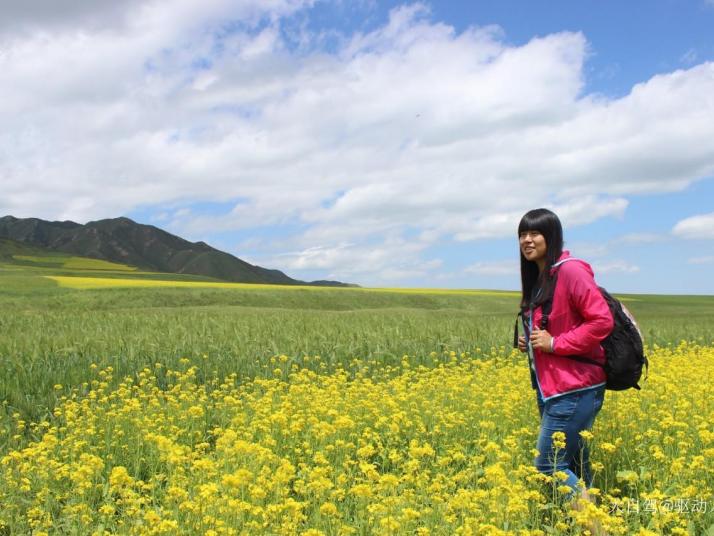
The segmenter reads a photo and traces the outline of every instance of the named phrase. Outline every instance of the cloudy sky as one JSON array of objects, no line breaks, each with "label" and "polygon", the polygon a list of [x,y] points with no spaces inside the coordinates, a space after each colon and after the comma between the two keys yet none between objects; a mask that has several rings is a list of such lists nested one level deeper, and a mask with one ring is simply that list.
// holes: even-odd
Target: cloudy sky
[{"label": "cloudy sky", "polygon": [[364,285],[518,289],[516,226],[524,211],[543,206],[554,209],[564,222],[568,249],[594,265],[598,282],[617,292],[714,293],[714,0],[582,1],[554,0],[440,1],[409,3],[375,0],[0,0],[0,214],[81,222],[124,215],[212,245],[252,262],[304,279],[338,279]]}]

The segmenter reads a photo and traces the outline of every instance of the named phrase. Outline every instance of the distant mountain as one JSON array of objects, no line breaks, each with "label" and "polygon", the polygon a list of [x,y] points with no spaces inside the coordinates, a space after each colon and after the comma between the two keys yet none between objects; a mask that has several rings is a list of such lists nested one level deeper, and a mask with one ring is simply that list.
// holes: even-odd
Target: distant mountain
[{"label": "distant mountain", "polygon": [[16,255],[25,256],[41,256],[48,255],[48,249],[36,247],[30,245],[21,243],[7,238],[0,238],[0,261],[5,262],[13,262]]},{"label": "distant mountain", "polygon": [[357,286],[335,281],[305,282],[291,278],[279,270],[272,270],[250,264],[234,256],[214,248],[203,242],[193,243],[153,226],[141,224],[124,217],[94,221],[83,225],[71,221],[53,222],[35,218],[18,219],[12,216],[0,217],[0,237],[28,245],[54,251],[131,265],[142,269],[163,272],[200,275],[233,282],[294,285],[337,286]]}]

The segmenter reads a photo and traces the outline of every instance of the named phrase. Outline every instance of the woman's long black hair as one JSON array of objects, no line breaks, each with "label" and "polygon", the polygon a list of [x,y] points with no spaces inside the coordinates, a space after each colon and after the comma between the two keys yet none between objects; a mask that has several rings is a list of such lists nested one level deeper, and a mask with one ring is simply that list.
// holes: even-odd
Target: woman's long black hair
[{"label": "woman's long black hair", "polygon": [[[552,293],[555,282],[550,273],[550,267],[559,260],[563,250],[563,234],[561,222],[556,214],[547,209],[539,208],[527,212],[522,218],[518,227],[518,235],[527,231],[539,231],[545,239],[546,245],[546,259],[544,271],[539,275],[539,268],[535,262],[526,260],[519,248],[522,286],[522,296],[521,307],[528,307],[533,297],[533,306],[542,304]],[[537,297],[532,296],[535,287],[542,289]]]}]

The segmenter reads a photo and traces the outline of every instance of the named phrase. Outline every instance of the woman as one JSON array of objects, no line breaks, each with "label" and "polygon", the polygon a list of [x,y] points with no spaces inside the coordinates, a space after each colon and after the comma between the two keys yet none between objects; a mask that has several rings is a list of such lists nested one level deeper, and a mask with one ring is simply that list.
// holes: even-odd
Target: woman
[{"label": "woman", "polygon": [[[604,400],[606,377],[603,368],[597,364],[580,361],[568,356],[582,356],[604,364],[604,352],[599,343],[612,331],[613,321],[611,313],[595,282],[591,267],[584,261],[571,258],[568,251],[563,251],[563,231],[557,215],[546,209],[536,209],[524,214],[518,229],[521,271],[524,336],[519,337],[519,349],[529,354],[532,384],[536,392],[541,421],[535,463],[538,470],[548,475],[560,470],[568,476],[565,482],[572,490],[568,498],[582,497],[590,500],[587,490],[593,483],[587,444],[579,433],[591,428]],[[553,432],[564,432],[566,445],[554,450]],[[551,305],[546,324],[543,320],[543,306],[550,300]],[[578,489],[579,478],[583,480],[585,489]]]}]

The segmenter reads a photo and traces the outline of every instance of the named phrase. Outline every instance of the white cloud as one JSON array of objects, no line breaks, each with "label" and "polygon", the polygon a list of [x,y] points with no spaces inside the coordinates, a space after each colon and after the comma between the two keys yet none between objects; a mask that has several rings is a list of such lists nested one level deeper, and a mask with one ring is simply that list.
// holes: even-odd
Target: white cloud
[{"label": "white cloud", "polygon": [[116,2],[112,0],[65,0],[58,2],[51,0],[25,0],[21,2],[8,1],[3,3],[3,16],[0,20],[0,37],[8,37],[25,36],[31,33],[64,30],[80,27],[94,30],[121,27],[126,23],[127,14],[139,8],[141,0],[126,0],[122,2]]},{"label": "white cloud", "polygon": [[602,257],[607,255],[611,255],[612,249],[617,246],[626,245],[635,245],[669,241],[672,238],[665,234],[647,233],[629,233],[609,240],[598,242],[578,242],[571,244],[566,243],[566,249],[570,250],[574,256],[585,258],[594,257]]},{"label": "white cloud", "polygon": [[578,242],[573,244],[565,243],[565,249],[569,251],[574,257],[584,259],[584,260],[592,258],[601,257],[608,255],[610,251],[610,243],[606,242],[596,243],[592,242]]},{"label": "white cloud", "polygon": [[680,221],[673,228],[672,233],[678,237],[688,239],[714,239],[714,212],[711,213],[693,216]]},{"label": "white cloud", "polygon": [[619,244],[643,244],[660,242],[669,240],[668,236],[662,234],[652,233],[631,233],[619,237],[612,240],[612,243]]},{"label": "white cloud", "polygon": [[703,256],[701,257],[695,257],[688,259],[687,263],[689,264],[696,265],[701,265],[714,264],[714,256]]},{"label": "white cloud", "polygon": [[[637,257],[637,252],[633,253],[633,246],[657,242],[661,243],[670,240],[670,236],[654,233],[631,233],[600,242],[579,242],[571,244],[566,244],[566,249],[571,251],[572,256],[590,261],[596,273],[609,273],[634,274],[640,272],[640,267],[632,262],[619,258],[613,258],[619,252],[631,257]],[[627,246],[625,249],[620,246]]]},{"label": "white cloud", "polygon": [[328,279],[340,278],[344,280],[365,282],[376,285],[387,282],[408,278],[434,277],[436,272],[442,265],[441,259],[421,260],[420,255],[426,246],[415,242],[410,242],[397,238],[386,239],[385,244],[367,245],[348,243],[341,243],[334,246],[317,246],[281,254],[274,257],[261,259],[261,264],[285,267],[291,274],[315,273],[315,271],[323,271]]},{"label": "white cloud", "polygon": [[267,14],[272,18],[292,13],[306,6],[313,4],[315,0],[204,0],[199,4],[190,0],[124,0],[120,3],[113,0],[64,0],[60,2],[53,0],[25,0],[21,2],[3,2],[3,16],[0,20],[0,36],[15,38],[41,33],[72,32],[96,32],[107,30],[126,32],[133,27],[156,30],[162,21],[170,28],[185,29],[187,25],[194,26],[206,23],[217,23],[236,20],[254,24]]},{"label": "white cloud", "polygon": [[495,261],[483,261],[475,263],[465,268],[464,272],[478,275],[491,276],[513,275],[520,273],[520,266],[517,258],[513,260]]},{"label": "white cloud", "polygon": [[[345,278],[358,273],[429,273],[429,261],[422,258],[426,247],[443,239],[463,241],[512,236],[524,211],[541,205],[556,209],[567,227],[624,215],[628,195],[680,190],[714,170],[714,64],[706,63],[641,82],[627,96],[612,100],[583,94],[583,66],[589,48],[584,34],[565,32],[544,36],[519,46],[509,45],[495,26],[461,31],[433,21],[423,4],[394,9],[388,22],[371,32],[337,37],[334,50],[321,49],[322,37],[301,29],[298,43],[288,38],[291,15],[308,15],[311,0],[255,0],[72,2],[63,11],[48,0],[13,4],[12,23],[0,25],[4,45],[0,60],[0,178],[3,184],[0,213],[82,221],[118,215],[152,202],[164,211],[193,202],[235,203],[227,214],[186,213],[173,227],[196,237],[215,231],[278,224],[296,226],[295,236],[285,238],[294,253],[278,258],[281,269],[318,267]],[[410,230],[418,236],[413,251],[401,243],[390,256],[395,240]]]},{"label": "white cloud", "polygon": [[611,261],[593,262],[593,268],[596,273],[620,273],[631,274],[638,273],[640,270],[639,266],[633,264],[623,260],[613,260]]}]

